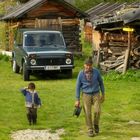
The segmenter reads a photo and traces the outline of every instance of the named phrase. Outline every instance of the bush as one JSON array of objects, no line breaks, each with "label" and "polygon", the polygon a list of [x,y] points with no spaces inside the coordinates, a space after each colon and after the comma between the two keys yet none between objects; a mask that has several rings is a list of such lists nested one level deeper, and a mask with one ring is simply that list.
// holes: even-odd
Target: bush
[{"label": "bush", "polygon": [[108,73],[104,75],[104,80],[112,80],[110,81],[119,80],[125,80],[129,81],[127,80],[135,81],[139,80],[140,76],[140,70],[134,70],[130,69],[128,70],[127,70],[125,74],[121,74],[117,72],[113,71],[111,71]]},{"label": "bush", "polygon": [[0,60],[6,61],[10,61],[10,57],[9,56],[0,54]]}]

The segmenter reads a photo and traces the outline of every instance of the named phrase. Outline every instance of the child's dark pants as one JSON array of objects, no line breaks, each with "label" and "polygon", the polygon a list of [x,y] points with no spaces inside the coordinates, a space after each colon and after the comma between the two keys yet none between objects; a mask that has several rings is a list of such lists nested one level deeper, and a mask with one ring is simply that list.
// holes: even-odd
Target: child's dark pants
[{"label": "child's dark pants", "polygon": [[27,107],[27,118],[29,122],[30,126],[33,122],[33,124],[36,124],[37,120],[37,108],[35,108],[31,107],[33,108]]}]

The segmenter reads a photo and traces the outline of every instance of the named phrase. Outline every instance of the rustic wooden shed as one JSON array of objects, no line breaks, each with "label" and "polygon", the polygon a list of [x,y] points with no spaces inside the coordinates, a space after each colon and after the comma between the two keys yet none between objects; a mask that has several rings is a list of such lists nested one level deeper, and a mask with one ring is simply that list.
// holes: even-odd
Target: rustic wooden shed
[{"label": "rustic wooden shed", "polygon": [[140,45],[139,47],[140,41],[140,10],[140,4],[139,2],[129,3],[121,3],[115,2],[117,3],[102,3],[91,9],[87,11],[85,11],[89,14],[93,27],[92,34],[93,38],[92,40],[94,48],[97,52],[95,52],[97,59],[97,63],[101,68],[102,70],[107,71],[114,69],[117,71],[125,73],[125,72],[127,68],[140,69]]},{"label": "rustic wooden shed", "polygon": [[13,43],[14,42],[13,35],[19,27],[20,28],[41,28],[51,30],[58,30],[62,32],[64,36],[67,45],[70,51],[74,53],[78,53],[78,54],[82,52],[82,47],[80,39],[80,32],[81,34],[80,25],[80,21],[81,19],[85,19],[88,15],[67,2],[63,0],[30,0],[30,1],[17,7],[12,11],[8,14],[1,18],[1,21],[5,21],[6,23],[5,32],[6,30],[7,49],[12,49]]}]

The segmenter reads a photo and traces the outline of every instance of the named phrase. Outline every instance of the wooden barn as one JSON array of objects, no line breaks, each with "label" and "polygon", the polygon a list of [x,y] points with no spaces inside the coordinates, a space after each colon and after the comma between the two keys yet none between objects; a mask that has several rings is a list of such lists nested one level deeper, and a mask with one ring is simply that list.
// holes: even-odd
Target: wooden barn
[{"label": "wooden barn", "polygon": [[96,58],[96,60],[95,58],[97,64],[103,71],[107,71],[114,70],[125,73],[128,67],[129,68],[136,69],[140,69],[140,3],[136,2],[130,4],[128,3],[111,3],[107,2],[109,3],[101,3],[85,12],[88,13],[90,17],[90,21],[92,22],[92,42],[94,50],[93,53]]},{"label": "wooden barn", "polygon": [[63,0],[31,0],[26,3],[19,6],[18,6],[8,14],[2,17],[1,20],[2,21],[6,22],[5,30],[6,39],[7,43],[6,45],[7,50],[12,50],[12,48],[14,41],[14,33],[15,35],[17,29],[20,28],[40,28],[50,30],[58,30],[62,32],[69,50],[74,53],[79,54],[83,53],[82,52],[82,45],[80,39],[81,34],[80,23],[81,20],[86,18],[87,14],[74,7],[74,6],[67,2]]}]

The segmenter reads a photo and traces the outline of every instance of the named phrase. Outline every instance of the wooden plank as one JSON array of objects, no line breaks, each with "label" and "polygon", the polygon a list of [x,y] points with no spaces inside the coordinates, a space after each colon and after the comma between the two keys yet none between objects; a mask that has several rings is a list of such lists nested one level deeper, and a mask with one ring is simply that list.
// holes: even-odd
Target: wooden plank
[{"label": "wooden plank", "polygon": [[116,68],[115,67],[115,71],[122,73],[123,71],[124,64],[121,65]]},{"label": "wooden plank", "polygon": [[64,6],[59,3],[58,3],[51,1],[47,1],[47,2],[43,4],[43,5],[28,12],[27,17],[44,17],[42,16],[47,17],[51,17],[49,16],[56,17],[61,17],[59,16],[64,17],[74,17],[75,15],[75,11],[71,10],[70,10],[65,6]]},{"label": "wooden plank", "polygon": [[124,64],[123,73],[124,75],[127,69],[129,57],[130,53],[131,43],[131,32],[128,32],[128,46],[126,50]]},{"label": "wooden plank", "polygon": [[127,47],[128,45],[128,43],[122,42],[109,42],[109,46],[111,47],[111,46],[115,47],[115,46],[119,47],[119,46],[123,47]]},{"label": "wooden plank", "polygon": [[80,20],[78,19],[63,19],[62,22],[63,25],[73,25],[71,24],[75,25],[79,25],[80,24]]},{"label": "wooden plank", "polygon": [[53,29],[57,30],[61,30],[61,26],[59,20],[60,19],[48,19],[50,20],[46,19],[36,19],[35,22],[35,28],[42,28],[51,29],[55,30]]},{"label": "wooden plank", "polygon": [[20,23],[18,22],[14,25],[13,25],[9,27],[13,29],[19,27]]}]

